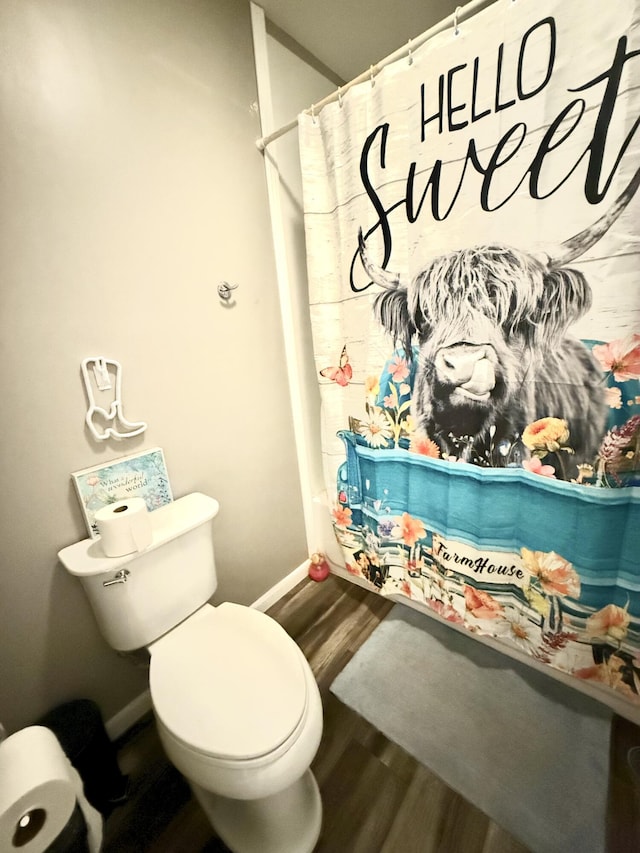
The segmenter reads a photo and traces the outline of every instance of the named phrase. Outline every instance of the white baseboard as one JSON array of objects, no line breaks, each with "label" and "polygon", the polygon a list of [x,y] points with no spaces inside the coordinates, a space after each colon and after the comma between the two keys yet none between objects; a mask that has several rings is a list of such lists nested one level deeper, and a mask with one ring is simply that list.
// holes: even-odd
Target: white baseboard
[{"label": "white baseboard", "polygon": [[306,561],[288,575],[268,590],[260,597],[252,603],[251,607],[264,612],[281,598],[307,576],[309,563]]},{"label": "white baseboard", "polygon": [[116,740],[141,719],[144,715],[150,711],[152,707],[150,691],[146,690],[135,698],[105,723],[105,727],[109,738],[112,741]]},{"label": "white baseboard", "polygon": [[[151,710],[152,706],[150,692],[146,690],[134,699],[105,723],[105,727],[110,740],[114,741],[121,736]],[[306,561],[267,591],[250,606],[264,612],[306,577],[308,570],[308,561]]]}]

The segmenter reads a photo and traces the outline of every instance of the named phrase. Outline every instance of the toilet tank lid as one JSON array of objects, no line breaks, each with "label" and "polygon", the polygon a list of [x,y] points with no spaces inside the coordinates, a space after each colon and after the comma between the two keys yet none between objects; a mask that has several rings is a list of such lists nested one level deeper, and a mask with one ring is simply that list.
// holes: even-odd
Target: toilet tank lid
[{"label": "toilet tank lid", "polygon": [[100,538],[83,540],[65,548],[58,552],[58,557],[67,570],[75,576],[84,577],[111,572],[132,562],[139,554],[151,551],[184,534],[215,517],[219,509],[219,503],[213,498],[201,493],[195,492],[182,497],[151,512],[152,542],[144,551],[117,557],[106,557],[103,551]]},{"label": "toilet tank lid", "polygon": [[303,718],[307,704],[305,661],[298,647],[277,622],[262,612],[239,605],[225,603],[211,609],[204,618],[191,620],[174,630],[151,649],[150,686],[155,714],[172,735],[188,747],[211,756],[231,760],[245,760],[269,754],[287,740]]}]

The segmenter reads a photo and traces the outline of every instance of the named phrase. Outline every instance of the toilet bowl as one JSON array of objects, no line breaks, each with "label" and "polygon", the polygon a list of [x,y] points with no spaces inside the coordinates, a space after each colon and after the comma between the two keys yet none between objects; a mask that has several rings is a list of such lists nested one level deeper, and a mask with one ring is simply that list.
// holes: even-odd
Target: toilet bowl
[{"label": "toilet bowl", "polygon": [[217,607],[206,605],[179,627],[150,647],[150,690],[161,739],[169,757],[189,779],[224,796],[242,799],[263,797],[276,792],[303,774],[316,752],[321,737],[322,715],[319,691],[308,664],[299,649],[277,622],[259,611],[225,602]]},{"label": "toilet bowl", "polygon": [[260,611],[227,602],[216,607],[207,604],[179,626],[150,646],[149,686],[160,739],[169,759],[185,775],[206,814],[227,846],[245,853],[300,853],[312,850],[319,835],[322,811],[319,792],[309,768],[322,737],[322,707],[317,684],[302,652],[278,623]]},{"label": "toilet bowl", "polygon": [[217,585],[209,521],[218,513],[217,501],[195,493],[151,513],[152,544],[143,552],[116,558],[105,557],[97,540],[86,540],[61,551],[59,557],[68,570],[81,580],[105,638],[117,650],[131,650],[146,646],[150,653],[150,691],[160,739],[169,759],[190,783],[194,793],[217,833],[234,853],[311,853],[320,833],[322,808],[319,790],[310,768],[322,735],[322,707],[318,688],[309,665],[299,648],[279,624],[261,611],[228,602],[215,606],[207,603]]},{"label": "toilet bowl", "polygon": [[[308,770],[319,745],[322,732],[322,707],[318,688],[304,655],[277,622],[259,611],[226,602],[215,608],[207,604],[180,626],[150,646],[150,690],[160,738],[168,757],[190,782],[195,795],[223,840],[231,849],[249,853],[299,853],[312,850],[319,835],[321,820],[321,801],[315,780]],[[225,649],[223,656],[211,653],[219,648]]]}]

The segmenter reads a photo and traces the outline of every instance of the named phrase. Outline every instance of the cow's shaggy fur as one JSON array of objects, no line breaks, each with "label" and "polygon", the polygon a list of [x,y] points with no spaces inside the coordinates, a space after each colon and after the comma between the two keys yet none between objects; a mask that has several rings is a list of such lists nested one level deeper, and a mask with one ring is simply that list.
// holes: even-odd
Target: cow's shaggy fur
[{"label": "cow's shaggy fur", "polygon": [[419,347],[411,410],[419,429],[437,441],[444,453],[498,465],[507,458],[494,454],[500,441],[513,443],[531,421],[548,416],[567,420],[570,428],[569,445],[575,450],[575,462],[594,461],[605,427],[607,412],[601,370],[585,346],[567,335],[567,329],[591,308],[591,290],[582,272],[567,268],[551,269],[537,257],[509,247],[494,245],[462,249],[437,257],[406,287],[401,286],[378,293],[373,308],[383,327],[411,354],[414,342]]}]

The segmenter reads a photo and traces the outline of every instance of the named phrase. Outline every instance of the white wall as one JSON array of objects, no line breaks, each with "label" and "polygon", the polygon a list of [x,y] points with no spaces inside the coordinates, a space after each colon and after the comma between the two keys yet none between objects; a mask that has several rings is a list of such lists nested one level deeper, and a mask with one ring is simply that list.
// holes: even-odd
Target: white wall
[{"label": "white wall", "polygon": [[[325,488],[322,467],[320,429],[320,402],[309,312],[307,274],[298,132],[295,128],[268,145],[264,153],[277,269],[283,313],[285,344],[287,351],[303,502],[309,551],[324,551],[340,566],[344,559],[337,546],[326,507]],[[303,110],[335,91],[340,80],[292,40],[272,26],[258,5],[251,3],[262,132],[265,136],[291,121]]]},{"label": "white wall", "polygon": [[[69,476],[70,472],[155,445],[163,447],[175,497],[197,489],[218,497],[222,508],[215,525],[219,580],[217,599],[251,602],[305,559],[306,548],[262,157],[253,143],[261,131],[251,107],[256,91],[248,4],[230,0],[111,0],[97,4],[76,0],[4,0],[0,8],[0,124],[2,227],[0,231],[0,368],[3,410],[0,462],[2,488],[0,598],[0,719],[13,731],[60,702],[79,697],[95,699],[108,719],[146,688],[147,671],[118,656],[102,641],[79,584],[56,561],[57,550],[87,535]],[[148,432],[138,438],[96,444],[83,424],[86,403],[78,365],[92,354],[116,358],[124,364],[123,396],[127,418],[149,422]],[[215,290],[222,279],[238,284],[233,308],[222,305]]]}]

